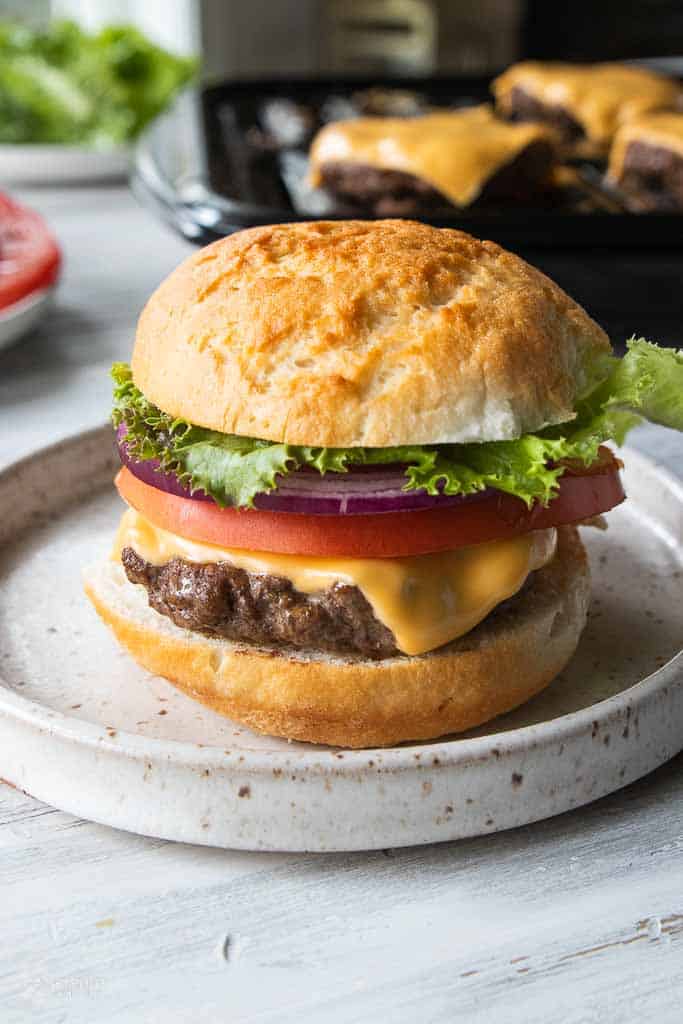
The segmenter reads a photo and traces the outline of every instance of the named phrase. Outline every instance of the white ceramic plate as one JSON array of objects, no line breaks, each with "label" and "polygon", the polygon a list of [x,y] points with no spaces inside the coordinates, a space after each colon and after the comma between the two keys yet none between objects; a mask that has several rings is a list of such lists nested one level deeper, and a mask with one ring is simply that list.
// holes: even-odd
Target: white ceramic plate
[{"label": "white ceramic plate", "polygon": [[32,292],[25,298],[0,311],[0,350],[9,346],[26,334],[43,318],[51,306],[56,286],[52,285],[47,288]]},{"label": "white ceramic plate", "polygon": [[291,850],[348,850],[424,843],[497,831],[556,814],[607,794],[655,768],[683,748],[683,671],[681,606],[683,594],[683,488],[672,478],[636,452],[626,452],[625,481],[630,500],[610,514],[610,531],[585,530],[594,574],[594,597],[588,626],[572,664],[545,692],[524,707],[465,737],[366,752],[320,748],[259,736],[207,710],[137,667],[100,622],[81,591],[80,568],[108,551],[121,508],[110,482],[116,462],[109,428],[102,428],[36,454],[0,474],[0,776],[40,799],[84,817],[143,834],[227,847]]},{"label": "white ceramic plate", "polygon": [[81,184],[117,180],[127,177],[131,163],[131,148],[124,146],[102,150],[81,146],[71,146],[51,144],[17,145],[1,144],[0,149],[0,185],[31,185]]}]

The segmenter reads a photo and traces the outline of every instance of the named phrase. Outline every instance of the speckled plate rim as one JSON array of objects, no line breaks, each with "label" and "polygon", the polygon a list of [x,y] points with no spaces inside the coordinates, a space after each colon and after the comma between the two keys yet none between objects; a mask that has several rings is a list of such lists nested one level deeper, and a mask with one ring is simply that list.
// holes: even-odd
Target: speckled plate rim
[{"label": "speckled plate rim", "polygon": [[[0,713],[9,713],[38,728],[64,739],[134,757],[172,754],[176,764],[224,765],[248,752],[251,761],[241,769],[254,775],[272,773],[274,762],[281,760],[290,765],[294,756],[306,761],[306,768],[325,771],[332,765],[336,769],[340,749],[349,760],[357,759],[365,764],[370,756],[380,757],[387,771],[413,770],[416,749],[428,761],[437,755],[442,767],[457,767],[490,757],[494,751],[510,753],[533,748],[538,740],[567,742],[593,728],[596,721],[603,725],[616,721],[626,709],[630,709],[629,717],[661,689],[673,685],[683,689],[683,650],[653,673],[622,692],[580,710],[546,721],[495,734],[459,739],[454,735],[441,740],[390,747],[354,749],[322,747],[318,750],[300,749],[295,741],[289,750],[260,751],[243,746],[233,751],[181,741],[142,737],[118,729],[114,741],[102,727],[45,707],[8,689],[0,675]],[[683,735],[679,749],[683,751]]]},{"label": "speckled plate rim", "polygon": [[[65,808],[115,826],[162,837],[233,847],[299,850],[354,849],[422,843],[513,827],[581,805],[631,782],[683,750],[683,650],[657,670],[620,693],[572,713],[513,730],[462,739],[452,737],[434,742],[356,751],[333,748],[300,748],[295,742],[286,750],[258,751],[243,745],[232,751],[180,741],[142,737],[120,730],[113,739],[104,728],[46,707],[9,689],[0,676],[0,722],[20,724],[30,732],[125,762],[173,766],[173,770],[212,771],[223,777],[234,777],[235,784],[260,777],[271,779],[285,771],[316,777],[352,778],[369,773],[395,779],[421,771],[420,778],[430,794],[435,770],[439,777],[495,761],[503,772],[528,762],[529,753],[584,745],[587,737],[622,729],[627,736],[629,722],[644,718],[660,724],[650,749],[616,772],[616,765],[582,797],[570,792],[551,810],[541,802],[535,807],[497,816],[490,829],[477,822],[434,833],[434,828],[419,830],[419,821],[383,829],[373,840],[339,839],[317,841],[297,835],[286,838],[233,835],[199,835],[191,828],[150,827],[118,820],[112,812],[100,817],[76,800],[54,801],[48,788],[32,783],[27,788],[41,799],[61,803]],[[107,425],[44,448],[0,472],[0,494],[10,477],[16,478],[55,458],[71,458],[78,444],[102,448],[101,470],[92,474],[90,483],[79,482],[73,501],[98,491],[107,468],[115,464],[110,441],[110,429]],[[672,474],[648,458],[628,448],[629,468],[645,479],[655,479],[679,513],[683,515],[683,486]],[[10,513],[0,533],[0,544],[16,535],[21,528],[21,516]],[[22,780],[0,759],[0,774],[11,783],[22,786]],[[665,539],[670,545],[673,534],[667,533]]]}]

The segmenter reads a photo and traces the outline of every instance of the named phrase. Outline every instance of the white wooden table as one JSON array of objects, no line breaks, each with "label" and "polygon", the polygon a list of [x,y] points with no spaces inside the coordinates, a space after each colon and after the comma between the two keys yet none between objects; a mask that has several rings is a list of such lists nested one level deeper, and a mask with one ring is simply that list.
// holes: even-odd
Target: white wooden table
[{"label": "white wooden table", "polygon": [[[282,1022],[494,1022],[588,1024],[683,1021],[683,756],[630,788],[585,809],[519,830],[455,844],[368,854],[306,856],[233,853],[140,838],[81,821],[0,784],[0,1022]],[[33,339],[0,356],[0,466],[38,446],[106,419],[109,403],[108,365],[129,355],[137,313],[153,287],[189,249],[136,206],[123,188],[25,194],[51,221],[65,247],[66,267],[56,311]],[[633,441],[681,472],[683,444],[671,433],[645,428]]]}]

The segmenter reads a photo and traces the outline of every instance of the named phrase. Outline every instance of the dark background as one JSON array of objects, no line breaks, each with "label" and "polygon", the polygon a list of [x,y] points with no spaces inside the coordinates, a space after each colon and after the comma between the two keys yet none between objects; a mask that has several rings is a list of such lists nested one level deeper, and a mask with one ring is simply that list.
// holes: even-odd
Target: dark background
[{"label": "dark background", "polygon": [[523,7],[520,44],[521,57],[583,61],[598,60],[617,60],[683,55],[683,3],[677,0],[574,0],[570,4],[553,0],[529,0]]},{"label": "dark background", "polygon": [[[608,330],[614,342],[620,345],[632,332],[668,345],[683,346],[683,249],[663,250],[634,248],[630,251],[593,248],[571,252],[527,250],[525,257],[543,269],[585,306]],[[670,0],[641,0],[631,3],[620,0],[575,0],[570,4],[533,0],[527,4],[522,24],[520,47],[522,56],[547,59],[584,60],[679,56],[683,53],[683,3]],[[683,217],[680,242],[683,248]]]}]

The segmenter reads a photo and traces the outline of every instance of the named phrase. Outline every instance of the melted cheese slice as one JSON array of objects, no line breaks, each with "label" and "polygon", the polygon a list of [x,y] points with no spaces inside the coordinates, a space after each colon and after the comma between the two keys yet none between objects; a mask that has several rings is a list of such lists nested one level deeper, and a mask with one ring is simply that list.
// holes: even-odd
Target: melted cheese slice
[{"label": "melted cheese slice", "polygon": [[590,139],[602,143],[608,143],[619,125],[655,109],[674,107],[682,94],[679,83],[646,69],[611,63],[587,65],[552,63],[522,62],[511,67],[495,80],[492,87],[499,107],[506,113],[510,111],[512,90],[517,87],[545,105],[562,108],[576,120]]},{"label": "melted cheese slice", "polygon": [[661,147],[675,152],[683,157],[683,113],[660,113],[641,118],[622,127],[616,136],[611,150],[608,171],[608,178],[615,183],[620,179],[627,150],[631,142],[641,142],[649,146]]},{"label": "melted cheese slice", "polygon": [[322,591],[339,582],[358,587],[369,602],[377,619],[390,629],[400,650],[409,655],[417,655],[434,649],[468,632],[498,604],[516,593],[522,586],[530,572],[543,566],[553,558],[556,545],[555,529],[539,531],[512,539],[496,541],[437,554],[412,557],[373,559],[335,558],[283,555],[222,548],[190,541],[156,527],[134,509],[128,509],[123,516],[116,539],[113,557],[119,559],[123,547],[131,547],[142,559],[159,566],[176,557],[195,563],[224,562],[252,573],[285,577],[298,591],[309,594]]},{"label": "melted cheese slice", "polygon": [[535,140],[552,138],[546,127],[534,123],[512,124],[497,120],[489,104],[407,118],[372,117],[330,123],[318,133],[311,147],[311,182],[315,187],[322,182],[321,166],[335,163],[354,163],[411,174],[427,182],[458,206],[467,206],[476,199],[489,179]]}]

